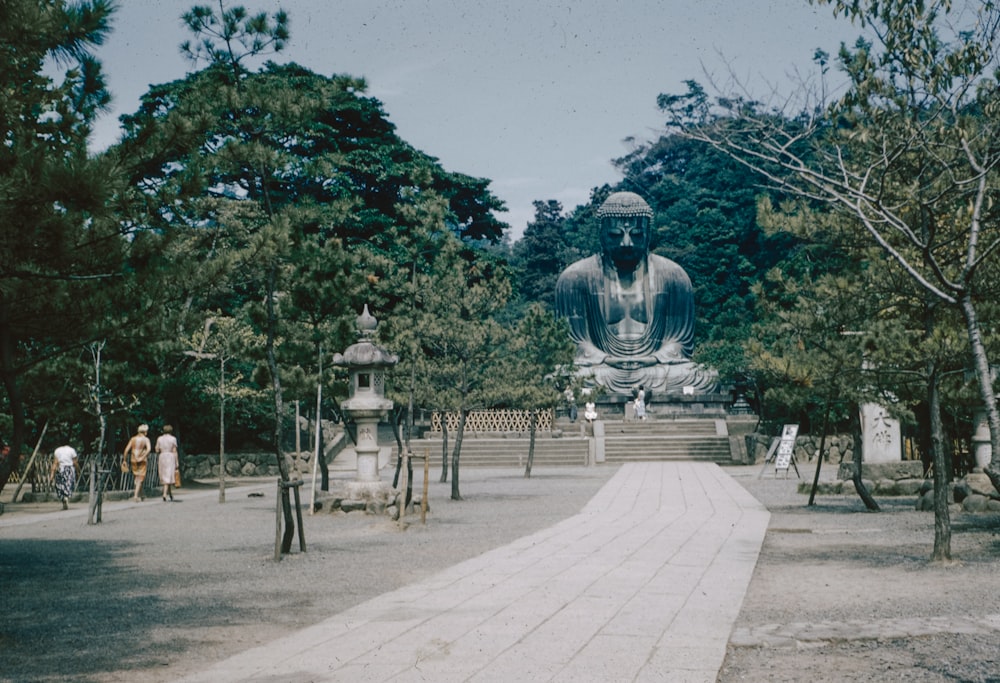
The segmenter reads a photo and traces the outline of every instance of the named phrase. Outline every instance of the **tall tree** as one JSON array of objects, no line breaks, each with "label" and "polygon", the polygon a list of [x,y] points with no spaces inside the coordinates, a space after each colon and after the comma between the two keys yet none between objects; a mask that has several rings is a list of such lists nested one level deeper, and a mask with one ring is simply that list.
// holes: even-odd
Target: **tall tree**
[{"label": "tall tree", "polygon": [[[108,34],[115,4],[109,0],[70,2],[62,0],[11,0],[0,4],[0,122],[0,231],[0,371],[11,421],[12,457],[0,462],[0,490],[4,486],[27,438],[22,379],[27,371],[99,337],[108,303],[107,281],[121,274],[122,242],[116,226],[109,218],[108,206],[113,189],[114,168],[108,163],[89,158],[86,147],[93,120],[109,100],[99,63],[89,51],[102,43]],[[47,66],[56,64],[55,76]]]},{"label": "tall tree", "polygon": [[[443,416],[450,412],[458,415],[458,425],[451,457],[451,499],[461,500],[459,476],[460,456],[466,421],[470,410],[487,406],[489,370],[496,361],[502,347],[504,335],[495,317],[510,298],[511,284],[504,265],[485,258],[476,258],[459,241],[452,239],[443,243],[437,258],[438,265],[432,287],[421,293],[425,314],[419,336],[421,350],[426,359],[422,366],[427,372],[425,385],[430,394],[424,404],[436,408]],[[447,476],[443,467],[442,480]]]},{"label": "tall tree", "polygon": [[[914,3],[903,0],[814,0],[859,23],[873,39],[859,39],[852,48],[842,46],[838,60],[849,81],[844,95],[829,107],[806,107],[794,118],[784,118],[738,95],[711,99],[698,87],[681,96],[661,95],[658,101],[672,126],[681,133],[715,146],[781,187],[853,216],[869,237],[932,297],[962,313],[972,367],[978,379],[981,403],[988,417],[993,453],[1000,453],[1000,419],[980,311],[985,272],[1000,248],[1000,206],[994,201],[1000,182],[1000,115],[997,77],[1000,9],[992,0],[954,10],[950,0]],[[986,472],[1000,491],[1000,458],[995,458]]]},{"label": "tall tree", "polygon": [[786,259],[797,246],[798,241],[789,231],[763,231],[756,221],[757,199],[766,189],[759,178],[746,172],[742,165],[705,143],[674,134],[666,134],[649,143],[637,145],[629,154],[614,161],[624,177],[618,189],[640,192],[657,214],[652,250],[683,265],[691,278],[695,294],[698,338],[696,348],[699,359],[718,370],[723,378],[733,379],[746,373],[748,361],[741,352],[743,340],[748,337],[754,303],[752,288],[778,261]]},{"label": "tall tree", "polygon": [[529,307],[515,329],[511,331],[496,361],[489,369],[490,377],[484,384],[483,396],[491,407],[505,407],[530,411],[529,448],[524,477],[531,478],[539,411],[553,409],[563,401],[563,394],[558,385],[560,369],[572,366],[576,348],[569,336],[568,323],[537,302]]},{"label": "tall tree", "polygon": [[[877,248],[861,239],[851,220],[841,214],[810,211],[805,203],[787,203],[783,211],[774,211],[769,202],[762,201],[760,222],[767,230],[786,229],[799,236],[808,251],[824,251],[824,262],[808,269],[793,262],[783,263],[759,287],[759,316],[747,350],[756,370],[763,374],[768,398],[787,406],[802,406],[818,414],[811,425],[813,434],[822,423],[821,452],[828,427],[845,425],[857,430],[857,403],[875,402],[887,407],[903,424],[912,424],[915,412],[928,416],[916,426],[934,469],[935,497],[935,533],[932,560],[948,561],[951,554],[947,446],[942,417],[942,403],[962,400],[952,389],[946,393],[946,379],[960,373],[968,355],[961,341],[959,316],[918,287],[907,274]],[[862,449],[855,448],[855,486],[860,486]],[[813,503],[822,459],[818,459],[809,505]]]},{"label": "tall tree", "polygon": [[[822,274],[815,278],[789,278],[776,267],[757,288],[762,312],[747,343],[753,371],[763,376],[764,401],[774,401],[803,412],[820,412],[819,418],[812,421],[812,432],[825,437],[832,413],[853,425],[860,406],[878,392],[867,377],[863,340],[876,318],[872,314],[874,302],[864,296],[863,278],[858,270],[834,276]],[[862,482],[861,449],[855,448],[853,481],[861,499],[870,510],[880,509]],[[817,459],[814,487],[824,458],[820,455]]]},{"label": "tall tree", "polygon": [[582,252],[570,247],[567,242],[562,205],[557,200],[534,201],[535,218],[527,225],[522,238],[514,245],[512,264],[517,270],[518,292],[521,299],[526,302],[539,302],[554,310],[555,281],[565,267],[582,256]]},{"label": "tall tree", "polygon": [[425,229],[419,207],[433,199],[445,206],[434,230],[467,240],[499,240],[504,227],[491,213],[503,205],[487,189],[488,181],[446,171],[432,158],[400,140],[377,100],[364,96],[365,81],[347,76],[322,77],[294,64],[267,63],[255,71],[251,67],[263,51],[280,49],[288,38],[288,16],[281,12],[255,15],[221,1],[217,7],[196,7],[184,17],[197,39],[183,47],[188,55],[209,60],[205,68],[179,81],[151,87],[137,113],[123,118],[126,133],[116,152],[129,160],[134,203],[143,238],[157,244],[159,253],[182,254],[201,267],[189,279],[166,286],[179,329],[200,324],[193,311],[219,309],[230,316],[246,309],[257,330],[267,339],[257,378],[267,383],[274,397],[272,441],[280,467],[282,406],[284,389],[302,390],[307,384],[303,368],[320,368],[323,338],[338,345],[363,302],[379,296],[381,318],[391,318],[395,308],[408,305],[400,291],[380,292],[377,284],[399,269],[411,273],[412,251],[423,238],[410,236]]}]

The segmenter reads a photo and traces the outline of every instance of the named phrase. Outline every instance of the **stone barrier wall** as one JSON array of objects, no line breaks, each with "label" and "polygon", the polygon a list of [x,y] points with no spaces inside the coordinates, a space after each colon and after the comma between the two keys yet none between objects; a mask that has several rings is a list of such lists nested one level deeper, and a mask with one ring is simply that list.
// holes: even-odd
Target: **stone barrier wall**
[{"label": "stone barrier wall", "polygon": [[[274,454],[267,452],[249,452],[245,453],[225,453],[226,477],[250,477],[279,476],[279,470]],[[204,479],[209,478],[219,478],[219,454],[213,454],[185,454],[181,460],[182,478]],[[313,453],[309,451],[303,451],[297,461],[298,471],[303,475],[311,472],[311,461]],[[290,472],[294,472],[296,468],[295,453],[286,453],[286,460]]]},{"label": "stone barrier wall", "polygon": [[[847,463],[853,459],[853,438],[847,434],[827,435],[824,446],[826,451],[824,462],[838,463],[842,460]],[[794,457],[798,463],[814,462],[820,446],[821,436],[801,435],[796,438]],[[763,463],[774,437],[757,433],[746,435],[748,458],[750,463]]]}]

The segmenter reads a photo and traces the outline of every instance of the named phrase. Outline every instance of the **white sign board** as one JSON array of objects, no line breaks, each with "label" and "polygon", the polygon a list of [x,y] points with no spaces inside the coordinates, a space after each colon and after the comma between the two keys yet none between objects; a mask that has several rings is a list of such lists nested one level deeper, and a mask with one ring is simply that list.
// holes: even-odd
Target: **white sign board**
[{"label": "white sign board", "polygon": [[897,462],[902,460],[902,443],[900,425],[898,421],[890,417],[887,410],[878,404],[868,403],[861,406],[862,439],[863,445],[862,451],[864,463],[874,463]]},{"label": "white sign board", "polygon": [[780,470],[782,469],[787,471],[792,460],[794,451],[798,428],[798,424],[788,424],[784,425],[775,460],[775,469]]}]

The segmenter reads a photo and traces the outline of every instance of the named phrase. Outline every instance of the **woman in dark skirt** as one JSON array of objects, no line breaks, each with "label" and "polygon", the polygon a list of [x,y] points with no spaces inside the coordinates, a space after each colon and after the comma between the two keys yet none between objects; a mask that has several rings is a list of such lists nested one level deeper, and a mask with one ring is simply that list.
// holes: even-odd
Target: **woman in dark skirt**
[{"label": "woman in dark skirt", "polygon": [[76,450],[67,444],[55,449],[51,470],[51,475],[53,479],[56,493],[62,503],[63,509],[68,509],[68,501],[75,488],[76,478],[79,471],[78,456]]}]

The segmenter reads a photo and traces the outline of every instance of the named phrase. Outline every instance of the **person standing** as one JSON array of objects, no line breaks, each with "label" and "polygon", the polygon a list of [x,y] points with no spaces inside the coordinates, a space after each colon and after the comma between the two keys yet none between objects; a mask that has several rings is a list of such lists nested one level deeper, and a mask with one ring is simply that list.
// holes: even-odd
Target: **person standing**
[{"label": "person standing", "polygon": [[75,489],[76,479],[79,472],[78,454],[74,448],[68,445],[64,445],[55,449],[50,474],[53,480],[56,493],[62,503],[63,510],[68,509],[68,501]]},{"label": "person standing", "polygon": [[568,386],[564,392],[564,397],[567,404],[569,418],[571,422],[575,422],[578,416],[578,412],[573,388]]},{"label": "person standing", "polygon": [[163,426],[163,432],[156,441],[155,449],[158,455],[157,462],[158,473],[163,487],[163,500],[167,501],[169,495],[169,500],[173,501],[172,489],[175,479],[175,474],[179,465],[178,446],[177,438],[172,435],[172,426],[168,424]]},{"label": "person standing", "polygon": [[645,399],[645,393],[643,385],[640,385],[637,390],[634,402],[635,412],[636,419],[642,420],[646,420]]},{"label": "person standing", "polygon": [[143,424],[138,427],[137,432],[129,441],[124,451],[125,462],[131,465],[131,470],[134,477],[135,485],[132,501],[141,502],[141,490],[146,474],[148,458],[151,449],[151,445],[147,435],[149,425]]}]

